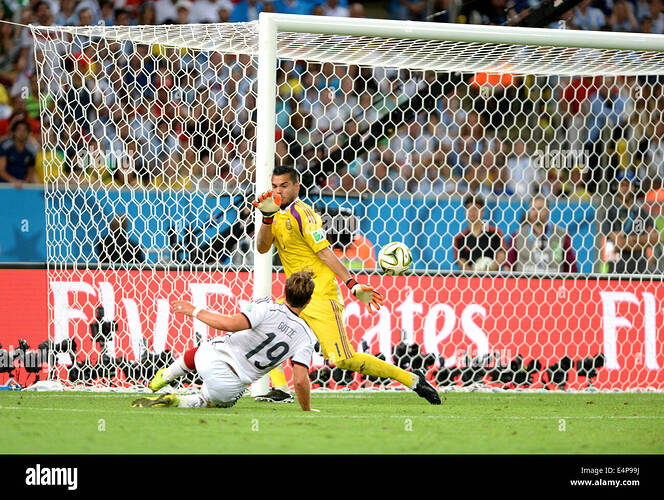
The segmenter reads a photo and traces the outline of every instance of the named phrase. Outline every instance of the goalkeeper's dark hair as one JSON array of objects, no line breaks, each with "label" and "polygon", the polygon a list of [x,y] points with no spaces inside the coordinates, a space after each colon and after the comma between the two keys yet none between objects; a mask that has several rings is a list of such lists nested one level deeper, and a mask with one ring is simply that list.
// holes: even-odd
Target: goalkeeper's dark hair
[{"label": "goalkeeper's dark hair", "polygon": [[295,184],[299,183],[299,174],[295,168],[291,166],[283,165],[277,165],[274,169],[272,174],[273,176],[278,175],[289,175],[293,183]]},{"label": "goalkeeper's dark hair", "polygon": [[285,287],[285,298],[288,305],[296,308],[300,308],[306,305],[312,294],[315,286],[313,281],[314,273],[311,271],[301,271],[294,273],[287,279]]}]

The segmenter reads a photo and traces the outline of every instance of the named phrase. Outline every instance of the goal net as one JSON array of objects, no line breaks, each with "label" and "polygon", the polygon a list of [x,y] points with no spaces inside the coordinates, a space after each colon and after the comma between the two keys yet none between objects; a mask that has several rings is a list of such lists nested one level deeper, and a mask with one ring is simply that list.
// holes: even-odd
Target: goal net
[{"label": "goal net", "polygon": [[[662,244],[664,193],[664,37],[599,33],[591,39],[579,32],[361,20],[263,15],[258,23],[116,27],[33,27],[39,79],[46,188],[50,377],[72,387],[143,388],[157,369],[215,332],[199,322],[171,315],[168,301],[181,298],[213,310],[232,312],[260,295],[281,296],[284,279],[277,257],[254,255],[255,214],[249,202],[267,187],[274,164],[294,165],[302,177],[300,198],[320,212],[333,251],[364,281],[381,291],[386,306],[371,314],[339,284],[346,303],[342,314],[352,346],[407,369],[423,369],[439,389],[664,390],[664,301]],[[316,355],[310,377],[315,389],[396,389],[400,384],[340,370]],[[379,249],[394,240],[410,247],[414,263],[404,276],[383,274],[376,261]],[[190,376],[182,387],[201,382]]]}]

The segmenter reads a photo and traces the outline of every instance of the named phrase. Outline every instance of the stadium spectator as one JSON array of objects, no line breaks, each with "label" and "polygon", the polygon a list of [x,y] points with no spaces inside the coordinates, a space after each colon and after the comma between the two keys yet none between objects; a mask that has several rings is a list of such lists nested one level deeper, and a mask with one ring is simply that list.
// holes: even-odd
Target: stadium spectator
[{"label": "stadium spectator", "polygon": [[426,11],[426,3],[422,0],[390,0],[389,9],[390,19],[406,20],[421,20]]},{"label": "stadium spectator", "polygon": [[514,195],[514,191],[511,186],[509,177],[510,173],[505,161],[505,155],[501,154],[497,154],[495,157],[495,162],[489,169],[489,181],[491,184],[491,191],[493,195],[503,195],[510,196]]},{"label": "stadium spectator", "polygon": [[365,16],[365,10],[363,4],[358,2],[354,2],[349,5],[349,17],[356,18],[364,18]]},{"label": "stadium spectator", "polygon": [[192,3],[188,0],[179,0],[176,4],[176,9],[177,15],[176,19],[175,24],[185,25],[190,23],[190,18]]},{"label": "stadium spectator", "polygon": [[128,218],[124,215],[115,215],[110,222],[108,235],[101,241],[97,243],[96,248],[99,263],[118,264],[138,264],[145,261],[145,254],[138,244],[130,239],[128,232]]},{"label": "stadium spectator", "polygon": [[114,20],[113,22],[115,26],[129,26],[131,23],[131,16],[128,10],[122,8],[118,8],[120,9],[115,9],[114,14]]},{"label": "stadium spectator", "polygon": [[142,185],[135,171],[133,170],[128,170],[121,168],[117,168],[113,174],[113,180],[115,187],[120,188],[136,188],[142,186]]},{"label": "stadium spectator", "polygon": [[[24,27],[21,32],[20,39],[21,51],[17,63],[16,68],[19,75],[23,73],[32,74],[35,69],[35,62],[36,58],[35,51],[35,43],[30,29]],[[50,4],[44,1],[39,1],[32,4],[31,12],[33,17],[31,24],[38,26],[52,26],[54,21],[54,17],[50,7]],[[20,78],[16,78],[15,87],[23,85]],[[37,36],[46,36],[38,32]],[[27,81],[24,85],[27,86]]]},{"label": "stadium spectator", "polygon": [[4,17],[2,23],[0,23],[0,83],[7,88],[11,88],[15,81],[18,75],[16,66],[20,56],[22,49],[17,29],[15,25],[11,24],[11,19]]},{"label": "stadium spectator", "polygon": [[602,10],[593,6],[593,0],[583,0],[574,10],[573,23],[583,30],[600,31],[606,24],[606,19]]},{"label": "stadium spectator", "polygon": [[227,161],[217,161],[222,158],[217,156],[217,151],[214,158],[208,156],[203,163],[200,174],[192,176],[191,188],[206,193],[215,194],[226,193],[231,190],[232,176],[230,169],[230,163]]},{"label": "stadium spectator", "polygon": [[61,147],[61,143],[57,140],[55,131],[51,128],[48,133],[49,135],[48,143],[50,147],[46,149],[42,148],[37,151],[35,162],[35,174],[37,181],[42,184],[51,183],[63,184],[67,173],[64,169],[65,167],[65,154]]},{"label": "stadium spectator", "polygon": [[21,189],[24,183],[36,182],[35,169],[36,150],[29,142],[31,132],[29,123],[24,120],[17,120],[11,126],[12,137],[3,141],[0,145],[0,182],[8,182],[13,184],[16,188]]},{"label": "stadium spectator", "polygon": [[313,7],[310,0],[275,0],[274,5],[275,11],[279,13],[289,14],[310,15]]},{"label": "stadium spectator", "polygon": [[55,24],[62,26],[77,26],[78,24],[79,16],[76,3],[77,4],[76,0],[60,0],[59,10],[55,18]]},{"label": "stadium spectator", "polygon": [[626,0],[614,0],[611,16],[609,17],[608,24],[611,30],[615,32],[637,32],[639,28],[638,23],[632,9]]},{"label": "stadium spectator", "polygon": [[[103,0],[99,2],[100,8],[100,20],[107,26],[113,26],[114,22],[114,10],[115,6],[113,0]],[[145,6],[153,6],[152,2],[147,2],[142,5]],[[139,21],[138,25],[139,24],[146,24]],[[154,23],[149,24],[155,24]]]},{"label": "stadium spectator", "polygon": [[652,20],[649,16],[645,16],[640,19],[640,32],[648,34],[653,34],[654,32],[654,28]]},{"label": "stadium spectator", "polygon": [[139,6],[138,11],[137,25],[155,25],[157,21],[157,14],[155,4],[152,2],[142,2]]},{"label": "stadium spectator", "polygon": [[546,173],[546,177],[544,181],[539,184],[539,192],[548,197],[555,198],[565,195],[567,192],[563,177],[564,173],[556,168],[550,168]]},{"label": "stadium spectator", "polygon": [[462,271],[482,271],[489,270],[493,271],[500,270],[505,261],[506,255],[503,234],[499,229],[484,222],[485,202],[482,196],[471,194],[465,197],[463,201],[468,227],[454,238],[455,262]]},{"label": "stadium spectator", "polygon": [[189,19],[189,22],[193,24],[214,23],[219,22],[219,11],[222,5],[222,4],[230,3],[230,0],[225,0],[222,2],[215,0],[196,0],[191,3]]},{"label": "stadium spectator", "polygon": [[517,139],[513,144],[512,150],[507,157],[506,165],[509,172],[510,186],[511,190],[517,195],[522,196],[528,196],[532,194],[534,185],[537,180],[538,171],[536,163],[530,156],[527,150],[526,143],[521,139]]},{"label": "stadium spectator", "polygon": [[623,126],[627,117],[626,112],[628,100],[619,90],[615,77],[606,77],[596,89],[590,93],[588,101],[588,112],[586,123],[585,149],[589,154],[590,166],[592,170],[588,181],[596,186],[609,171],[606,167],[606,142],[611,139],[610,132],[617,126]]},{"label": "stadium spectator", "polygon": [[659,244],[654,247],[653,252],[654,267],[653,272],[655,273],[664,274],[664,180],[660,177],[653,179],[650,189],[646,194],[644,205],[648,210],[654,221],[655,229],[659,232],[660,236]]},{"label": "stadium spectator", "polygon": [[586,168],[582,166],[576,166],[571,170],[565,190],[570,199],[581,201],[591,201],[592,196],[587,187],[585,178],[588,172]]},{"label": "stadium spectator", "polygon": [[322,194],[337,194],[343,196],[361,196],[366,190],[366,182],[362,173],[362,160],[358,158],[357,162],[352,162],[349,166],[344,165],[339,168],[328,176],[325,186],[321,189]]},{"label": "stadium spectator", "polygon": [[656,34],[664,34],[664,5],[661,0],[650,0],[648,4],[649,8],[649,16],[652,20],[652,29],[651,33]]},{"label": "stadium spectator", "polygon": [[464,22],[468,22],[472,24],[482,24],[503,25],[507,20],[508,12],[506,0],[490,0],[486,1],[465,3],[461,9],[460,14]]},{"label": "stadium spectator", "polygon": [[645,161],[647,170],[646,177],[651,179],[664,178],[664,121],[659,121],[655,126],[654,131],[649,140],[646,139],[644,144],[647,148],[645,152]]},{"label": "stadium spectator", "polygon": [[168,24],[176,24],[178,17],[178,9],[176,5],[178,4],[180,0],[157,0],[154,5],[156,14],[155,25]]},{"label": "stadium spectator", "polygon": [[576,259],[576,254],[572,246],[571,238],[565,229],[552,223],[549,218],[549,205],[545,196],[538,194],[533,197],[517,231],[511,237],[507,257],[506,265],[507,269],[517,272],[536,273],[578,272],[578,265]]},{"label": "stadium spectator", "polygon": [[464,170],[463,181],[460,188],[468,194],[479,196],[486,196],[490,193],[491,189],[488,176],[488,170],[484,164],[480,161],[479,155],[473,155]]},{"label": "stadium spectator", "polygon": [[612,199],[613,203],[608,209],[602,225],[602,233],[606,240],[604,251],[608,257],[610,273],[643,273],[648,272],[652,248],[659,244],[659,234],[654,227],[654,221],[648,212],[638,203],[636,198],[637,180],[633,172],[629,170],[619,172],[617,176],[618,185],[616,194]]},{"label": "stadium spectator", "polygon": [[349,17],[350,13],[347,1],[341,0],[325,0],[322,4],[322,9],[325,16],[344,17]]},{"label": "stadium spectator", "polygon": [[230,18],[230,22],[248,22],[257,20],[260,13],[263,7],[263,2],[256,0],[241,0],[238,2],[234,3]]}]

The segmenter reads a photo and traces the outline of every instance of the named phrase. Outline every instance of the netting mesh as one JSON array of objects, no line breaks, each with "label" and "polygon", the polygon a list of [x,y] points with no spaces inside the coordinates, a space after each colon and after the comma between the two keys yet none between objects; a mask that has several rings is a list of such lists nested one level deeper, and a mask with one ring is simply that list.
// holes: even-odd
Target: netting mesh
[{"label": "netting mesh", "polygon": [[[301,198],[322,213],[328,238],[340,259],[382,291],[388,305],[373,316],[349,298],[343,314],[352,345],[409,369],[423,368],[440,387],[662,389],[664,353],[656,333],[662,319],[662,179],[664,175],[662,53],[649,52],[387,39],[280,33],[278,39],[276,163],[296,166],[301,176]],[[252,297],[253,214],[247,203],[255,196],[257,23],[230,25],[34,29],[42,106],[52,351],[58,355],[51,375],[79,385],[141,386],[157,369],[212,332],[199,323],[172,318],[167,301],[178,296],[217,310],[232,311]],[[311,377],[317,388],[393,387],[394,383],[340,370],[317,357]],[[408,276],[390,277],[377,271],[376,252],[389,241],[401,241],[411,248],[414,263]],[[275,275],[273,294],[279,296],[284,276]]]}]

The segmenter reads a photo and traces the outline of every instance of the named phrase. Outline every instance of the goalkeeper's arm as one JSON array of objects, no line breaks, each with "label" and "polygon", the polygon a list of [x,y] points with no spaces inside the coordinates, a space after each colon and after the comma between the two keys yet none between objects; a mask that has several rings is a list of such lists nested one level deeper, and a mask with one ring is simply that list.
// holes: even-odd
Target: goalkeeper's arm
[{"label": "goalkeeper's arm", "polygon": [[329,246],[321,250],[316,254],[336,275],[340,279],[346,284],[356,298],[365,303],[370,308],[375,307],[377,311],[383,304],[383,299],[381,295],[369,285],[362,285],[357,283],[346,267],[336,255]]},{"label": "goalkeeper's arm", "polygon": [[269,251],[274,239],[271,228],[274,215],[278,212],[281,201],[281,196],[277,194],[273,194],[272,191],[268,191],[259,197],[256,201],[252,202],[255,207],[259,209],[263,217],[261,226],[257,234],[257,249],[259,253],[263,254]]}]

